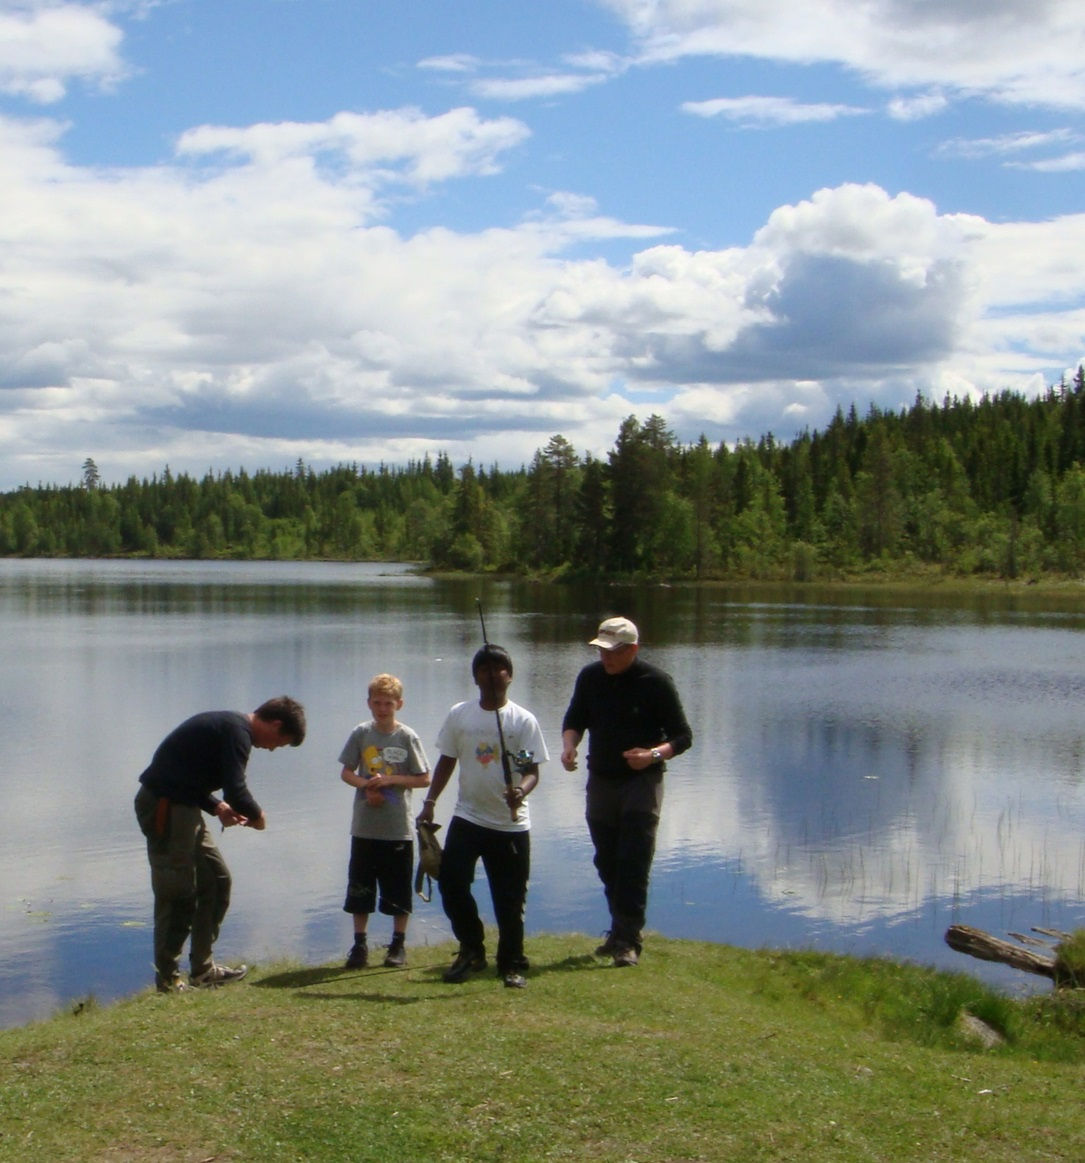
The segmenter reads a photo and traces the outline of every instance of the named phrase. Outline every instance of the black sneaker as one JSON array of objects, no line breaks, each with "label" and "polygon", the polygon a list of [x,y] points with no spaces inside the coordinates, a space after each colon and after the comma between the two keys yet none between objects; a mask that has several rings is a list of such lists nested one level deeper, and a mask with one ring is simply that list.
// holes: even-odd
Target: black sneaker
[{"label": "black sneaker", "polygon": [[405,967],[406,963],[405,944],[403,940],[398,940],[394,939],[387,948],[387,954],[383,963],[384,967],[395,968]]},{"label": "black sneaker", "polygon": [[368,950],[366,942],[355,942],[355,943],[349,952],[344,967],[347,969],[358,969],[365,968],[368,964]]},{"label": "black sneaker", "polygon": [[484,951],[480,949],[469,949],[461,948],[453,962],[443,975],[443,980],[447,983],[463,983],[471,973],[478,972],[486,968],[487,962]]}]

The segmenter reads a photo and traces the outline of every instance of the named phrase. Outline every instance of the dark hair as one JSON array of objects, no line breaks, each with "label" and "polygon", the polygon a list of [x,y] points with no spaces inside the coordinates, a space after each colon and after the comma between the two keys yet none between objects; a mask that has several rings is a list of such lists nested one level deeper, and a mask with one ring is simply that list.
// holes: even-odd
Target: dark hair
[{"label": "dark hair", "polygon": [[489,663],[496,664],[507,671],[511,678],[513,674],[513,665],[511,657],[504,647],[492,643],[488,643],[477,651],[472,660],[471,667],[472,677],[476,679],[478,670],[481,666]]},{"label": "dark hair", "polygon": [[267,700],[254,710],[255,717],[265,722],[280,722],[280,735],[290,738],[291,746],[297,747],[303,742],[306,732],[306,718],[303,706],[292,698],[284,695]]}]

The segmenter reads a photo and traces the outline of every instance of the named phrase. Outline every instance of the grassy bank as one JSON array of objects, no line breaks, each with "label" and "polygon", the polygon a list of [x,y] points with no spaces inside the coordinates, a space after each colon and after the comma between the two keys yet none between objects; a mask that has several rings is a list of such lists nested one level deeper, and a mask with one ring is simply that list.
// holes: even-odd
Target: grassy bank
[{"label": "grassy bank", "polygon": [[[1079,1100],[1085,1039],[1085,1012],[1076,993],[1012,1002],[967,976],[826,955],[758,952],[692,942],[651,940],[640,968],[617,970],[591,956],[592,939],[570,935],[531,939],[532,974],[526,991],[505,990],[490,971],[456,987],[440,982],[452,948],[414,948],[406,970],[260,966],[246,981],[220,990],[167,997],[150,993],[0,1034],[0,1159],[28,1161],[252,1161],[579,1160],[986,1160],[1079,1160],[1085,1157],[1085,1116]],[[1005,1043],[986,1050],[957,1024],[964,1008],[1005,1034]]]}]

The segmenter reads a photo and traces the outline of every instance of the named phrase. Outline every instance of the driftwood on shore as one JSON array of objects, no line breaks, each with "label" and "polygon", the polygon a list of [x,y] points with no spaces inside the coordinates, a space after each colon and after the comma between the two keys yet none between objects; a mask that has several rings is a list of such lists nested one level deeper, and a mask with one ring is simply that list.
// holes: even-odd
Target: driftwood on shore
[{"label": "driftwood on shore", "polygon": [[[1003,940],[983,931],[964,925],[953,925],[946,931],[945,941],[954,950],[982,960],[1004,963],[1014,968],[1049,978],[1058,984],[1057,959],[1053,948],[1048,952],[1040,953],[1011,942]],[[1027,939],[1033,944],[1034,939]]]}]

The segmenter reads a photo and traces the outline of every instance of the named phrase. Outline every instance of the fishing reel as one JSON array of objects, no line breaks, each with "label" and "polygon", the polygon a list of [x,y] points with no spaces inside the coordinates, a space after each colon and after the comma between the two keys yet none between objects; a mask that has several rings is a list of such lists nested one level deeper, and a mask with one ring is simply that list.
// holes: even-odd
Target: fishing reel
[{"label": "fishing reel", "polygon": [[522,776],[528,768],[534,765],[535,761],[535,756],[533,751],[522,749],[510,756],[511,763],[519,775]]}]

